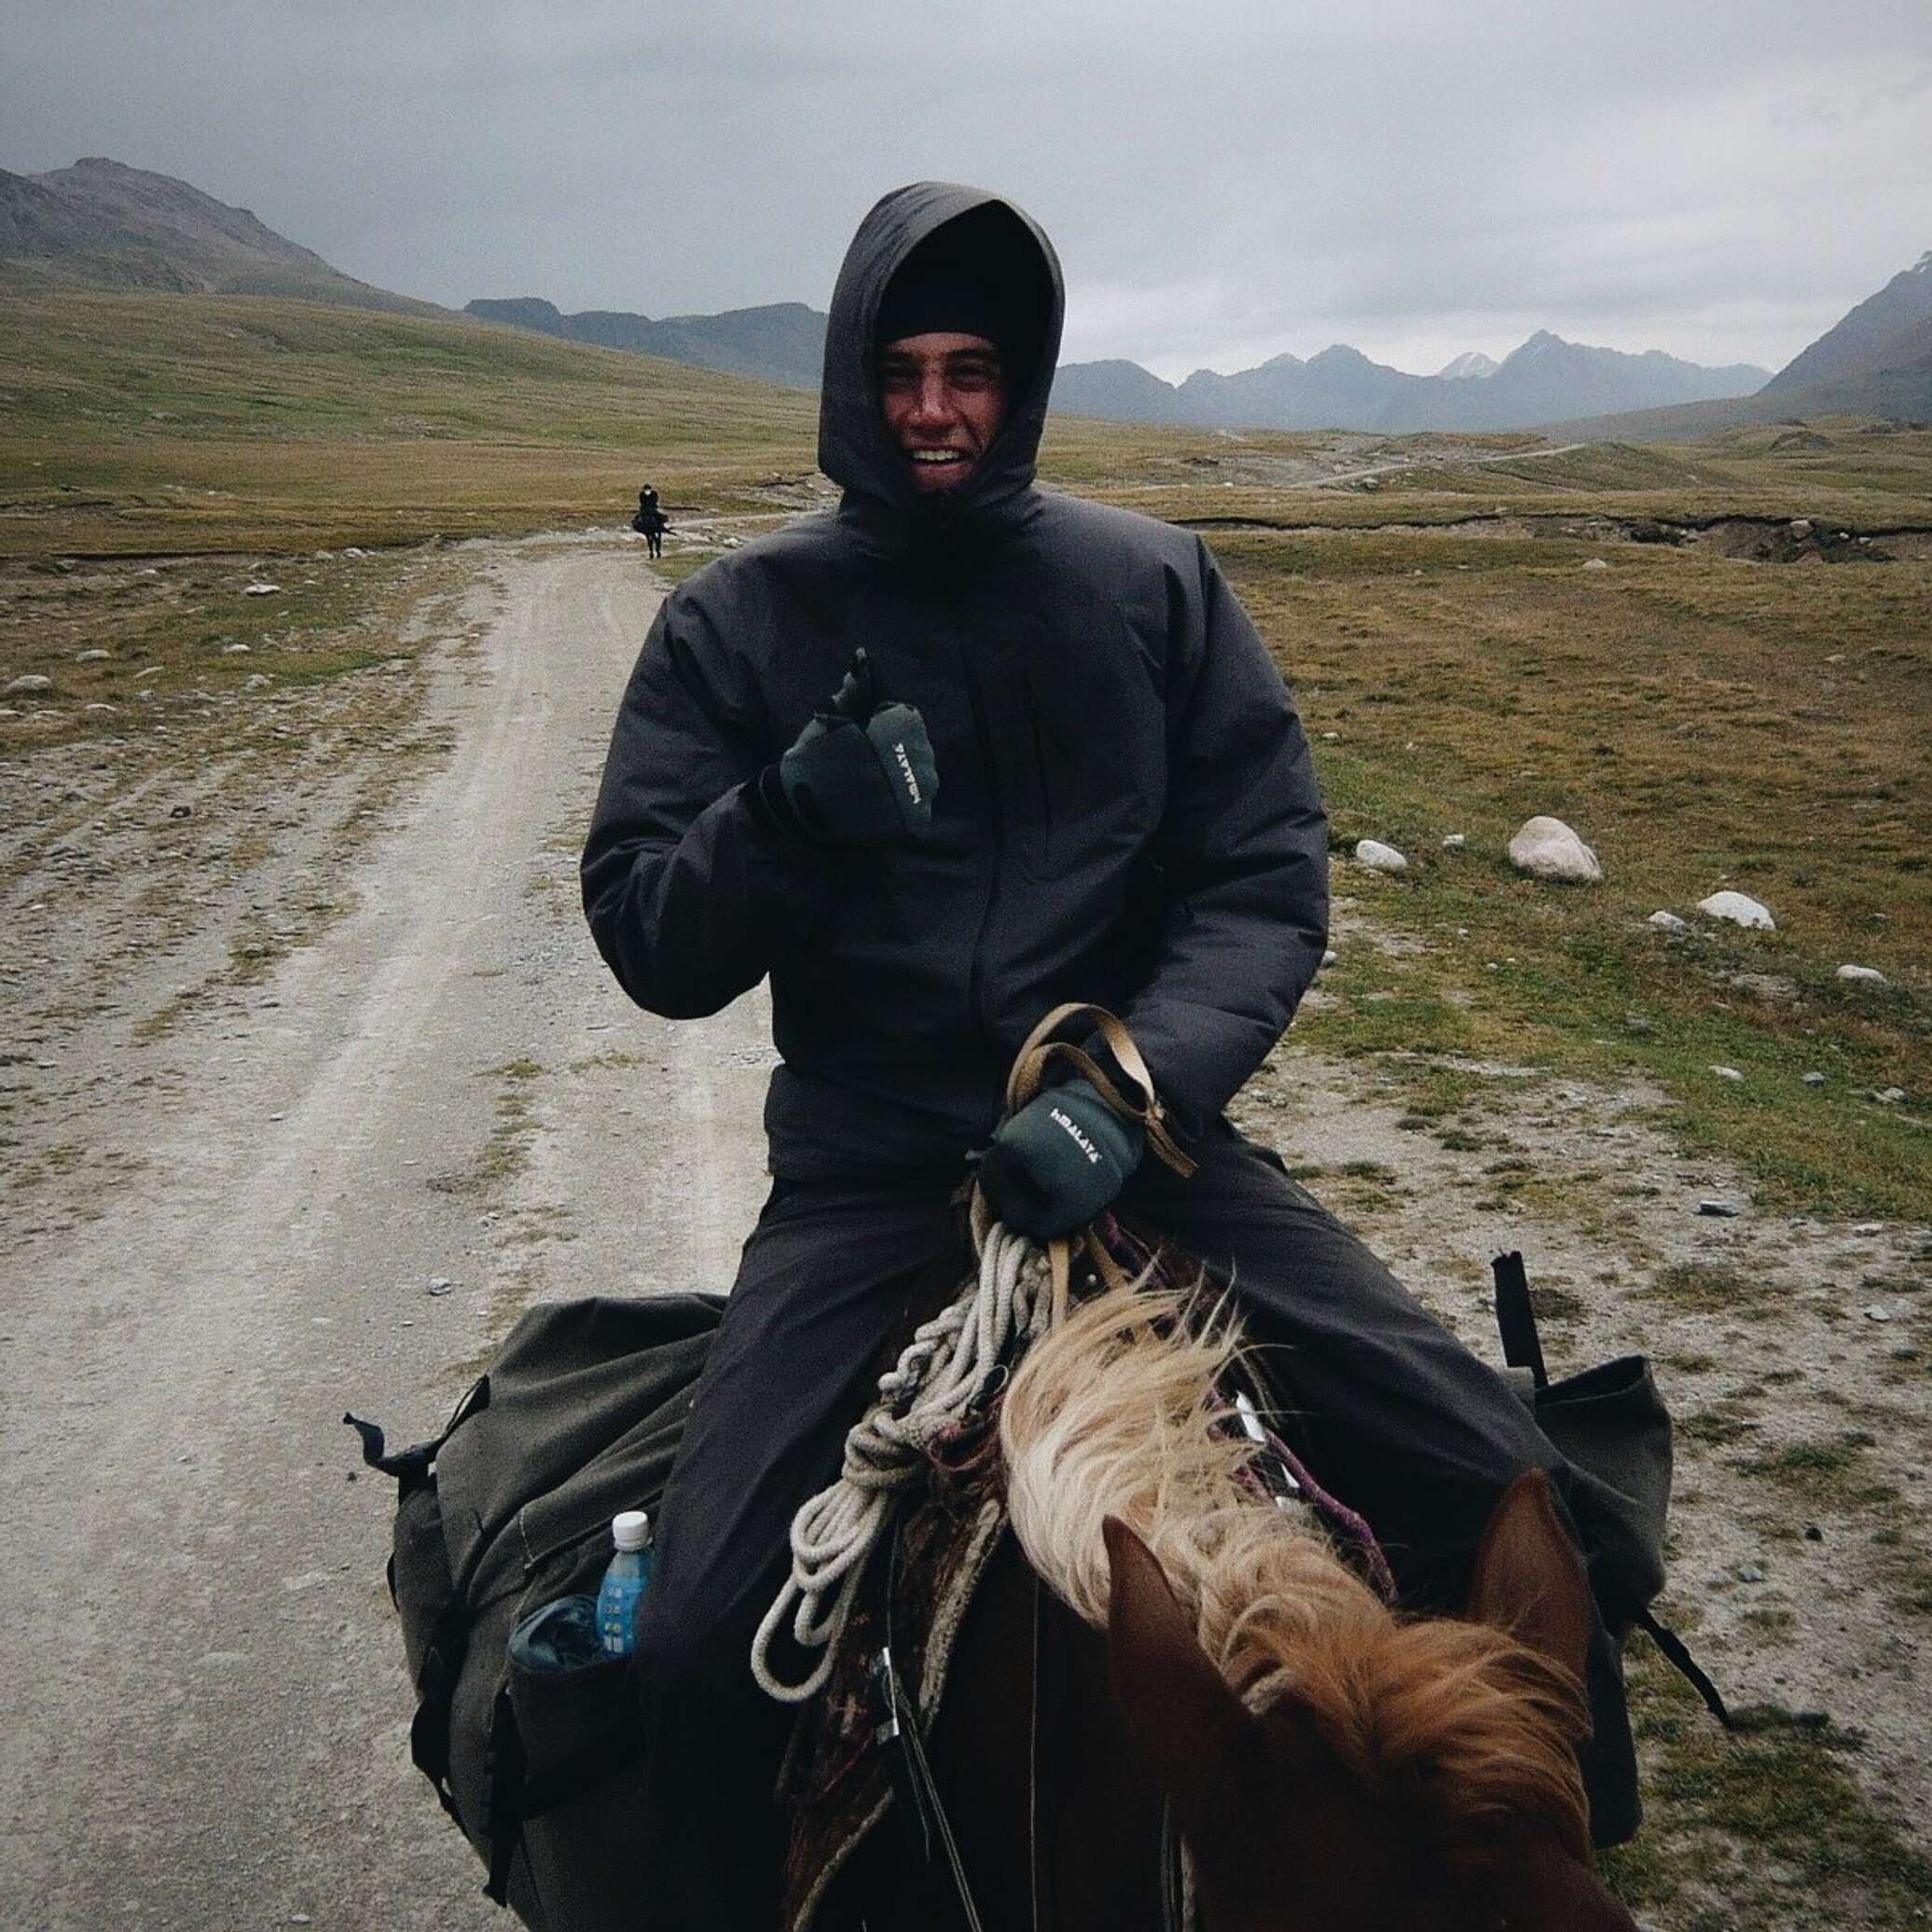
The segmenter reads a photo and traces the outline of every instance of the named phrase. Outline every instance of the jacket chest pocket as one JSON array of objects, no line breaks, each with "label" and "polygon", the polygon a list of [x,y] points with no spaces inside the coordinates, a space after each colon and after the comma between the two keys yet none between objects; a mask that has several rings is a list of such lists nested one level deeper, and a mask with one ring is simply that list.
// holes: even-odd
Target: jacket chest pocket
[{"label": "jacket chest pocket", "polygon": [[1138,655],[1123,641],[1103,635],[1076,642],[1042,632],[1034,638],[1014,682],[1015,697],[1026,716],[1014,734],[1025,752],[1028,772],[1025,792],[1036,805],[1018,847],[1027,869],[1042,879],[1063,877],[1095,861],[1122,862],[1150,836],[1159,822],[1166,785],[1163,711]]}]

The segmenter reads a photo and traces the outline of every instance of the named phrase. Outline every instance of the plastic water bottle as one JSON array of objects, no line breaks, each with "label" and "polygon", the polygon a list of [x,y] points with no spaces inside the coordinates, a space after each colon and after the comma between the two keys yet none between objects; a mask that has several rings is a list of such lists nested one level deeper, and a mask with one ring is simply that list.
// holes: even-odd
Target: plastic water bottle
[{"label": "plastic water bottle", "polygon": [[612,1532],[615,1552],[604,1574],[598,1599],[598,1631],[602,1651],[608,1658],[631,1655],[636,1646],[636,1622],[639,1604],[647,1586],[653,1564],[650,1519],[643,1511],[626,1511],[613,1518]]}]

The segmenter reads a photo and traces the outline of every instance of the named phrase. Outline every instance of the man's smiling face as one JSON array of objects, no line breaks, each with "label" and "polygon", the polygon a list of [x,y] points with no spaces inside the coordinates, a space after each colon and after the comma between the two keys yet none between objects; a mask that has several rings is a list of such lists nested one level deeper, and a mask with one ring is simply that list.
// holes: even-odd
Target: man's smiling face
[{"label": "man's smiling face", "polygon": [[876,375],[886,429],[910,466],[915,489],[934,492],[956,487],[972,476],[1004,421],[1008,403],[1006,380],[998,346],[983,336],[934,331],[890,341],[879,352]]}]

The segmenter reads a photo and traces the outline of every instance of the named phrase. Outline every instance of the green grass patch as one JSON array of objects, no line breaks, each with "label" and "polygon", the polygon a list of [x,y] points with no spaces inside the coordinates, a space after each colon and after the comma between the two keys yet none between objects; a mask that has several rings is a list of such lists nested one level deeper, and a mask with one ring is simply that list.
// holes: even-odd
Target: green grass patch
[{"label": "green grass patch", "polygon": [[[1588,546],[1381,530],[1229,534],[1216,547],[1300,695],[1330,807],[1339,886],[1410,945],[1395,959],[1351,949],[1322,982],[1333,1003],[1305,1016],[1295,1036],[1328,1051],[1483,1056],[1616,1083],[1640,1076],[1669,1094],[1676,1135],[1746,1166],[1769,1204],[1916,1219],[1932,1194],[1932,741],[1922,727],[1932,699],[1931,565],[1774,567],[1651,545],[1626,545],[1609,577],[1580,571]],[[1514,827],[1536,812],[1561,816],[1600,852],[1608,879],[1598,889],[1561,888],[1520,877],[1503,855]],[[1780,930],[1752,933],[1699,920],[1695,901],[1729,886],[1771,904]],[[1397,844],[1412,862],[1397,878],[1360,871],[1346,856],[1364,835]],[[1834,975],[1849,960],[1886,972],[1886,987],[1842,985]],[[1677,938],[1646,923],[1660,906],[1693,921]],[[1932,438],[1920,484],[1932,489]]]},{"label": "green grass patch", "polygon": [[1628,1658],[1631,1710],[1645,1770],[1647,1825],[1634,1843],[1601,1856],[1605,1879],[1636,1913],[1690,1932],[1793,1923],[1885,1929],[1921,1926],[1932,1890],[1932,1862],[1911,1845],[1901,1822],[1863,1793],[1846,1768],[1862,1741],[1820,1715],[1758,1706],[1738,1712],[1739,1731],[1727,1734],[1707,1717],[1694,1694],[1649,1648],[1638,1643]]}]

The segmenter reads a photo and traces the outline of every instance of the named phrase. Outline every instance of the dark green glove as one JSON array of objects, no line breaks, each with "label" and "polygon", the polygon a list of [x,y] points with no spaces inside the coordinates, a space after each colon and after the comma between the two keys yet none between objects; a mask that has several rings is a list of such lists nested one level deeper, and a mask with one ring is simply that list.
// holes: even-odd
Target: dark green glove
[{"label": "dark green glove", "polygon": [[1077,1078],[1041,1093],[1000,1125],[980,1164],[979,1182],[997,1218],[1009,1228],[1037,1241],[1059,1237],[1091,1221],[1115,1199],[1140,1163],[1146,1142],[1142,1128],[1113,1111],[1087,1080]]},{"label": "dark green glove", "polygon": [[917,839],[930,828],[937,785],[936,765],[927,732],[918,710],[902,703],[877,705],[874,676],[867,654],[861,648],[839,689],[779,760],[776,778],[786,813],[805,837],[828,845],[879,847]]}]

